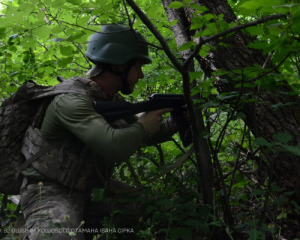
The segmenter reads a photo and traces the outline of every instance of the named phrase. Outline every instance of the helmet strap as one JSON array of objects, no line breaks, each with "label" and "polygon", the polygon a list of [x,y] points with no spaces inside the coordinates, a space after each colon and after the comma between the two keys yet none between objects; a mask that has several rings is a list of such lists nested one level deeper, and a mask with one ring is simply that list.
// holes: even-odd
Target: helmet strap
[{"label": "helmet strap", "polygon": [[129,61],[127,67],[122,72],[116,71],[112,69],[110,64],[103,64],[103,68],[108,71],[115,75],[119,76],[121,78],[122,86],[121,90],[122,94],[127,95],[129,95],[131,92],[128,82],[128,75],[132,66],[133,66],[136,64],[136,60],[134,59],[133,59]]}]

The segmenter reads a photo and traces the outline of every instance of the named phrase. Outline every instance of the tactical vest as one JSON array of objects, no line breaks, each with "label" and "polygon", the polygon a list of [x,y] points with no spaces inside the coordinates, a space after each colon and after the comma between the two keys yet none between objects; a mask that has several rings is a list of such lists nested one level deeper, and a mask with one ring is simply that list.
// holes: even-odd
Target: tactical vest
[{"label": "tactical vest", "polygon": [[[21,182],[20,172],[31,164],[34,168],[47,177],[64,185],[64,186],[73,187],[78,190],[86,190],[102,183],[106,180],[100,170],[96,163],[83,163],[84,152],[88,152],[86,148],[82,148],[81,152],[76,154],[67,148],[73,144],[67,139],[62,141],[50,143],[43,137],[39,130],[47,108],[53,98],[58,95],[68,93],[85,95],[95,101],[104,101],[105,95],[97,84],[91,80],[80,77],[75,77],[51,87],[46,87],[38,85],[31,81],[23,84],[13,96],[4,101],[0,109],[0,192],[10,194],[18,194],[20,188]],[[116,95],[114,101],[125,101],[120,95]],[[91,184],[88,179],[94,178],[94,184]]]}]

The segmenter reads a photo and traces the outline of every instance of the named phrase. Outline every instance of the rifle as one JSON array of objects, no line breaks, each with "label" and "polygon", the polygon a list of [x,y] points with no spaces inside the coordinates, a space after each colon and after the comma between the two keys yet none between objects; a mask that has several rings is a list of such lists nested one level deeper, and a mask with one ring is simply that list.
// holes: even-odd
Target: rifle
[{"label": "rifle", "polygon": [[189,146],[192,142],[192,134],[189,122],[182,117],[182,113],[187,110],[186,104],[183,95],[177,94],[153,94],[145,101],[137,103],[121,102],[94,102],[94,107],[97,113],[103,116],[108,123],[137,114],[137,113],[153,111],[165,108],[173,108],[173,111],[171,113],[172,118],[174,119],[177,125],[180,136],[182,142],[184,147]]}]

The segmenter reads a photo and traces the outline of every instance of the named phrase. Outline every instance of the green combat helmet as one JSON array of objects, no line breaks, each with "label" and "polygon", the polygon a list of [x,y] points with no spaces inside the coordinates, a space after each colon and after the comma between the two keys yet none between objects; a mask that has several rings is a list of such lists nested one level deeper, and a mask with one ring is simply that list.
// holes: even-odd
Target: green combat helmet
[{"label": "green combat helmet", "polygon": [[[148,47],[146,39],[141,35],[138,31],[130,29],[129,27],[124,25],[110,24],[111,25],[105,25],[101,27],[102,32],[98,32],[92,35],[88,43],[87,49],[85,54],[89,60],[95,64],[96,66],[91,69],[87,74],[93,77],[99,74],[103,69],[107,70],[116,75],[120,76],[122,81],[122,87],[121,92],[124,94],[131,94],[130,90],[127,80],[128,74],[132,66],[136,64],[136,59],[142,59],[146,65],[152,62],[148,55]],[[121,65],[126,63],[128,64],[127,68],[122,72],[118,72],[111,69],[111,64],[117,65]]]}]

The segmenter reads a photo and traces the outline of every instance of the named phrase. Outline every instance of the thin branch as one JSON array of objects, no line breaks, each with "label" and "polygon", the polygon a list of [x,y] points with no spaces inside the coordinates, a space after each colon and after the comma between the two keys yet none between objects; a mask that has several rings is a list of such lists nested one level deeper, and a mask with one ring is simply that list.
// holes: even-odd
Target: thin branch
[{"label": "thin branch", "polygon": [[135,173],[134,168],[130,162],[129,160],[125,162],[125,163],[129,170],[131,174],[131,175],[135,181],[138,185],[142,185],[141,184],[139,180],[139,176]]},{"label": "thin branch", "polygon": [[[93,67],[90,63],[90,62],[86,56],[78,46],[76,45],[74,41],[71,41],[73,45],[77,48],[86,60],[89,65],[89,68],[86,69],[89,69]],[[56,21],[59,26],[60,26],[60,22],[53,16],[46,6],[45,4],[45,9],[47,9],[49,13],[50,16]],[[65,34],[67,33],[63,30],[63,31]]]},{"label": "thin branch", "polygon": [[[173,138],[171,138],[172,142],[174,142],[174,143],[183,154],[187,153],[186,152],[177,141]],[[192,162],[195,166],[196,167],[197,167],[197,163],[190,157],[187,158],[192,161]]]},{"label": "thin branch", "polygon": [[[237,158],[235,164],[232,175],[230,185],[228,191],[228,196],[230,196],[232,187],[233,186],[235,173],[238,168],[239,161],[240,159],[241,149],[239,149]],[[246,128],[246,124],[244,124],[244,129],[241,142],[241,146],[243,146],[245,135]]]},{"label": "thin branch", "polygon": [[173,64],[178,70],[181,74],[184,74],[186,71],[180,63],[172,52],[168,44],[165,40],[161,34],[156,28],[145,14],[145,13],[141,11],[141,10],[136,4],[133,0],[126,0],[126,1],[137,14],[140,18],[142,21],[148,28],[158,40],[162,46],[165,52],[170,59]]},{"label": "thin branch", "polygon": [[133,28],[134,21],[135,20],[131,21],[130,16],[128,10],[126,6],[126,4],[125,0],[123,0],[123,4],[125,9],[128,20],[128,21],[130,28],[130,29],[133,33],[137,41],[147,45],[149,45],[160,50],[162,50],[164,49],[148,42],[141,41],[140,38],[139,40],[136,34],[136,30],[135,32]]},{"label": "thin branch", "polygon": [[126,4],[125,0],[123,0],[123,3],[125,10],[128,20],[128,22],[131,30],[133,27],[133,22],[131,22],[130,16],[128,10],[126,6]]},{"label": "thin branch", "polygon": [[89,69],[91,68],[85,67],[75,62],[71,62],[74,63],[79,66],[85,69]]},{"label": "thin branch", "polygon": [[[265,69],[267,65],[274,53],[274,50],[272,51],[271,52],[268,56],[265,62],[262,67],[262,69]],[[281,38],[284,34],[284,31],[283,31],[280,36]]]},{"label": "thin branch", "polygon": [[193,52],[185,62],[184,65],[184,67],[188,66],[190,62],[199,52],[202,46],[207,43],[214,40],[226,35],[230,33],[238,31],[248,27],[255,26],[262,23],[272,20],[281,18],[286,17],[286,15],[280,14],[275,14],[277,15],[272,15],[253,22],[243,24],[239,26],[234,27],[226,30],[220,33],[214,35],[210,37],[204,39],[200,37],[199,43],[198,44]]},{"label": "thin branch", "polygon": [[50,15],[55,21],[59,21],[60,23],[64,23],[68,25],[74,26],[75,27],[80,28],[91,31],[96,33],[100,31],[90,29],[79,25],[66,22],[61,20],[57,20],[54,16],[50,14]]},{"label": "thin branch", "polygon": [[246,82],[251,82],[259,79],[267,75],[275,70],[281,66],[290,55],[292,53],[289,53],[280,63],[269,71],[255,78],[245,81]]},{"label": "thin branch", "polygon": [[47,48],[42,44],[38,41],[36,41],[39,45],[46,49],[46,52],[48,52],[48,48]]},{"label": "thin branch", "polygon": [[162,148],[160,144],[158,144],[154,146],[157,148],[157,149],[159,153],[160,159],[160,164],[162,167],[165,163],[164,158],[164,154]]}]

